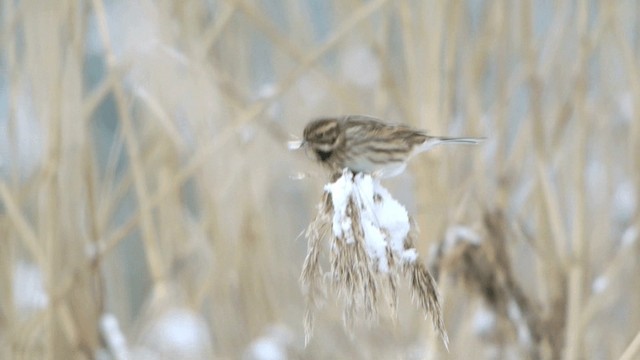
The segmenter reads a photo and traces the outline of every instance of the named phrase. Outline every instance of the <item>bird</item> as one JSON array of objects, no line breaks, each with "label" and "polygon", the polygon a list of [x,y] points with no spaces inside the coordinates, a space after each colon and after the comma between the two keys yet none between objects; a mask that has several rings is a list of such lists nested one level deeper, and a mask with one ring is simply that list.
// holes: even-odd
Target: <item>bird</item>
[{"label": "bird", "polygon": [[403,172],[409,160],[416,154],[427,151],[437,145],[446,143],[457,144],[478,144],[486,138],[470,137],[449,137],[428,135],[425,131],[399,124],[391,124],[375,117],[363,115],[347,115],[339,117],[326,117],[313,120],[307,124],[303,132],[303,139],[300,146],[304,148],[311,157],[331,170],[337,172],[347,169],[355,173],[365,173],[385,178],[395,176]]}]

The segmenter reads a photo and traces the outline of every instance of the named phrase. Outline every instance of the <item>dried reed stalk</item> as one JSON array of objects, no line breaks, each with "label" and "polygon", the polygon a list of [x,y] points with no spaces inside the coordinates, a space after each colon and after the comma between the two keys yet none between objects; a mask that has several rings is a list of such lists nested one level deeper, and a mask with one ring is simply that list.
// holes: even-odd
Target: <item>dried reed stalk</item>
[{"label": "dried reed stalk", "polygon": [[[397,314],[397,282],[401,273],[411,282],[413,300],[432,318],[434,328],[448,348],[448,338],[444,325],[436,282],[419,258],[413,244],[413,239],[416,233],[414,225],[404,208],[380,185],[379,181],[368,175],[354,174],[346,170],[337,180],[327,185],[316,216],[307,229],[308,249],[301,276],[301,282],[306,299],[307,307],[305,318],[305,340],[309,342],[313,328],[314,311],[320,306],[320,299],[325,298],[327,289],[323,279],[329,279],[330,290],[336,294],[343,307],[343,321],[346,328],[350,330],[357,315],[363,315],[368,321],[378,317],[378,305],[382,297],[387,298],[393,315]],[[323,247],[328,247],[330,269],[326,272],[320,267],[319,259]]]},{"label": "dried reed stalk", "polygon": [[507,248],[508,226],[504,216],[499,210],[485,214],[484,225],[486,232],[486,239],[476,239],[467,241],[456,239],[444,245],[445,249],[441,251],[441,257],[440,266],[444,272],[459,279],[471,294],[478,296],[495,313],[502,323],[509,325],[498,331],[497,340],[502,343],[508,343],[517,338],[528,352],[531,358],[540,358],[541,344],[545,341],[550,342],[549,337],[543,338],[543,328],[551,325],[545,323],[534,300],[529,298],[514,275]]}]

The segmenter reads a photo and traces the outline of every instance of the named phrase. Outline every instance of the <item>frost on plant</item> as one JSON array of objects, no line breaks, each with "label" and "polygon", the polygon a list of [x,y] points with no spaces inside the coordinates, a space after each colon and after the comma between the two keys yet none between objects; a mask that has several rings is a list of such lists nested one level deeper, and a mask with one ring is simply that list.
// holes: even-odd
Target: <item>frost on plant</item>
[{"label": "frost on plant", "polygon": [[[377,315],[378,303],[383,297],[389,304],[394,315],[397,310],[397,282],[401,274],[407,277],[411,284],[413,298],[431,319],[446,346],[448,341],[443,322],[437,289],[434,279],[420,260],[412,242],[416,231],[406,209],[390,195],[380,182],[369,175],[353,174],[345,169],[339,178],[325,186],[322,200],[317,215],[307,229],[308,250],[301,276],[301,282],[307,301],[305,320],[306,341],[310,338],[313,327],[313,313],[326,291],[325,278],[329,280],[329,289],[336,293],[343,308],[344,325],[351,329],[355,315],[362,314],[368,319],[374,319]],[[330,269],[326,272],[321,268],[318,257],[327,248]]]}]

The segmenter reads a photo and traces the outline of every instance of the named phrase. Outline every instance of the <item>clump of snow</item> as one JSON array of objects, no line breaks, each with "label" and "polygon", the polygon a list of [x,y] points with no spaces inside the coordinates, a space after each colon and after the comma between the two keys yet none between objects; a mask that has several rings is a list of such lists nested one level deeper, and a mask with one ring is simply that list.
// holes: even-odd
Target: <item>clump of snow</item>
[{"label": "clump of snow", "polygon": [[636,201],[636,189],[634,183],[631,181],[627,180],[620,183],[616,188],[614,195],[614,206],[616,217],[622,221],[627,221],[633,217],[637,206]]},{"label": "clump of snow", "polygon": [[592,292],[595,294],[602,293],[608,287],[609,283],[609,281],[607,277],[603,275],[600,275],[593,281],[592,286]]},{"label": "clump of snow", "polygon": [[290,347],[293,342],[294,336],[290,329],[283,325],[275,325],[268,328],[264,335],[261,336],[252,342],[243,356],[243,359],[248,360],[284,360],[288,358],[288,353],[287,348]]},{"label": "clump of snow", "polygon": [[637,226],[632,226],[625,230],[625,231],[622,236],[621,243],[622,247],[627,248],[634,244],[635,243],[637,239],[639,234],[639,230]]},{"label": "clump of snow", "polygon": [[363,225],[364,238],[366,239],[366,247],[368,256],[378,264],[378,270],[387,273],[389,270],[388,263],[386,260],[386,251],[387,243],[384,235],[379,228],[375,227],[375,225],[369,221],[364,221],[362,225]]},{"label": "clump of snow", "polygon": [[414,263],[418,258],[418,254],[416,250],[412,248],[413,249],[409,249],[402,252],[402,258],[401,258],[404,263]]},{"label": "clump of snow", "polygon": [[379,196],[379,202],[374,201],[372,205],[372,210],[369,214],[373,220],[377,220],[380,226],[388,232],[389,236],[389,244],[394,252],[403,253],[405,241],[410,229],[409,217],[406,208],[393,198],[389,192],[377,181],[373,182],[372,178],[368,177],[369,181],[373,183],[372,198]]},{"label": "clump of snow", "polygon": [[[258,88],[256,95],[256,100],[272,100],[278,93],[278,88],[277,84],[273,83],[265,83]],[[271,119],[277,119],[282,118],[283,110],[282,105],[280,101],[270,101],[266,111],[266,115]]]},{"label": "clump of snow", "polygon": [[353,243],[355,238],[352,212],[359,211],[359,220],[361,224],[368,256],[378,266],[378,270],[385,273],[389,271],[388,248],[398,258],[404,262],[412,263],[417,259],[417,251],[411,248],[405,249],[405,244],[410,228],[409,216],[405,208],[383,187],[378,179],[374,179],[371,175],[361,173],[354,175],[346,169],[338,180],[325,186],[325,190],[331,194],[333,209],[333,235],[337,238],[344,238],[348,244]]},{"label": "clump of snow", "polygon": [[345,238],[347,243],[354,243],[354,236],[351,222],[351,218],[347,213],[347,209],[349,202],[353,195],[353,184],[352,180],[345,176],[346,173],[336,181],[325,186],[325,191],[329,192],[332,196],[332,200],[334,212],[333,219],[333,234],[338,238]]},{"label": "clump of snow", "polygon": [[497,320],[495,312],[490,310],[483,306],[479,307],[474,316],[473,323],[473,327],[475,331],[478,336],[488,336],[494,333],[496,329]]},{"label": "clump of snow", "polygon": [[287,359],[286,352],[278,343],[269,338],[261,337],[253,342],[250,349],[244,358],[248,360],[283,360]]},{"label": "clump of snow", "polygon": [[198,314],[188,308],[176,307],[172,307],[162,312],[153,322],[142,338],[139,345],[133,352],[137,355],[133,358],[147,358],[147,355],[151,355],[156,354],[156,357],[152,356],[149,358],[201,359],[210,358],[212,354],[211,343],[210,344],[211,335],[206,321]]},{"label": "clump of snow", "polygon": [[529,329],[526,325],[522,312],[519,306],[516,302],[512,300],[508,304],[507,310],[510,317],[517,328],[518,339],[520,343],[529,346],[532,344],[532,338]]},{"label": "clump of snow", "polygon": [[117,319],[114,314],[106,313],[102,315],[100,322],[100,329],[107,344],[107,346],[114,359],[120,360],[129,359],[129,353],[126,339],[121,330]]},{"label": "clump of snow", "polygon": [[474,231],[468,227],[459,225],[455,225],[448,228],[445,237],[445,242],[444,246],[446,250],[452,249],[456,245],[461,242],[467,242],[478,246],[481,242],[481,237]]},{"label": "clump of snow", "polygon": [[47,307],[49,302],[49,298],[44,289],[42,272],[38,267],[28,262],[21,261],[16,264],[14,269],[13,286],[14,302],[20,313],[27,314],[37,310],[43,309]]}]

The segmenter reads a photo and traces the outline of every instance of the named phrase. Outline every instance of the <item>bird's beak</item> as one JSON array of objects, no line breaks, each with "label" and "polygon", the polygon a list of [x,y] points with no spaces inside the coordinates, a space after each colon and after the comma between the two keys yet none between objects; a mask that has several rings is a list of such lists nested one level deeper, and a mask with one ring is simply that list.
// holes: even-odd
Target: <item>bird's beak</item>
[{"label": "bird's beak", "polygon": [[296,150],[301,148],[305,146],[306,145],[306,141],[296,140],[292,140],[294,141],[290,141],[287,143],[289,150]]}]

